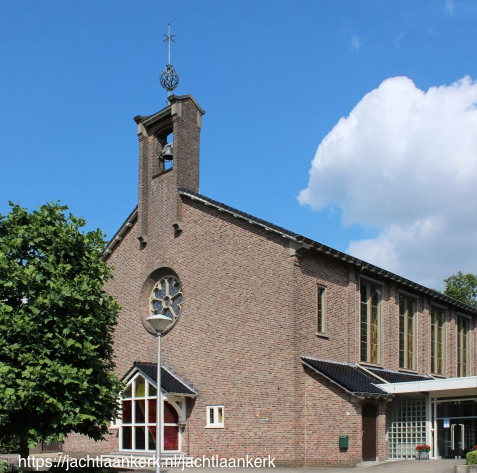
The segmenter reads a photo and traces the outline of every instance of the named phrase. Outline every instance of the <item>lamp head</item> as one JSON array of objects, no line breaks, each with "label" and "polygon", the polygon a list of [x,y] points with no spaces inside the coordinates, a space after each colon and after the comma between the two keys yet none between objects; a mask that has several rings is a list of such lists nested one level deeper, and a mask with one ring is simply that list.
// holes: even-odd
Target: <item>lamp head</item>
[{"label": "lamp head", "polygon": [[172,318],[162,314],[153,314],[155,315],[151,315],[146,319],[151,325],[158,335],[161,335],[165,330],[172,322],[173,320]]}]

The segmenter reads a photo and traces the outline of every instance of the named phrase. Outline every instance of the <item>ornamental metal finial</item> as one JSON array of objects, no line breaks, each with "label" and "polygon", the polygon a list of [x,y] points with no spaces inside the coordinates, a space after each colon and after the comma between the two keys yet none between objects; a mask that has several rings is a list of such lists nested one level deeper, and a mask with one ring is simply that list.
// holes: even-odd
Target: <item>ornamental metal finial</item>
[{"label": "ornamental metal finial", "polygon": [[168,97],[172,91],[177,87],[179,83],[179,77],[177,73],[171,63],[171,42],[175,42],[174,39],[175,35],[171,35],[171,26],[169,22],[168,27],[168,35],[164,34],[165,38],[167,38],[163,41],[168,43],[168,63],[165,68],[161,73],[159,80],[161,85],[164,89],[168,91]]}]

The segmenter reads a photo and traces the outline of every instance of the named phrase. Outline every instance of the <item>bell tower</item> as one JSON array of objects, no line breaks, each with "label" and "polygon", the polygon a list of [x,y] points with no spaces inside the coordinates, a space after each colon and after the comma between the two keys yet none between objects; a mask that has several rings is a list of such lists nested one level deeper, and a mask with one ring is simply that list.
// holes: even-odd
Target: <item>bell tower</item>
[{"label": "bell tower", "polygon": [[136,116],[137,130],[139,142],[139,194],[138,205],[139,233],[138,237],[142,244],[146,244],[153,228],[150,215],[154,214],[154,220],[158,219],[177,229],[181,227],[181,220],[178,187],[182,187],[195,192],[199,192],[199,156],[200,134],[203,111],[192,96],[188,95],[180,96],[170,95],[168,106],[151,116]]},{"label": "bell tower", "polygon": [[148,238],[157,238],[167,236],[167,232],[173,228],[176,235],[182,230],[180,210],[181,209],[178,188],[182,187],[195,192],[199,192],[199,156],[200,134],[203,111],[191,95],[176,96],[170,93],[179,85],[179,77],[171,63],[171,43],[175,42],[171,33],[170,23],[164,42],[168,42],[168,62],[159,79],[161,85],[168,93],[168,106],[151,116],[135,116],[139,141],[139,184],[138,215],[139,231],[138,238],[143,246],[147,245]]}]

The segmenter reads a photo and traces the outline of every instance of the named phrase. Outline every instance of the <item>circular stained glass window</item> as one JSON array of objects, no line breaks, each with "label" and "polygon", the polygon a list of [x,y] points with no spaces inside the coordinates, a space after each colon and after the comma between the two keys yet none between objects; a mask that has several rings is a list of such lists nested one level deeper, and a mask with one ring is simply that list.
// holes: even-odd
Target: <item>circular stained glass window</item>
[{"label": "circular stained glass window", "polygon": [[170,330],[177,320],[180,314],[183,297],[181,283],[175,276],[170,275],[163,277],[156,283],[151,292],[149,308],[151,315],[161,314],[171,319],[171,324],[167,327],[166,332]]}]

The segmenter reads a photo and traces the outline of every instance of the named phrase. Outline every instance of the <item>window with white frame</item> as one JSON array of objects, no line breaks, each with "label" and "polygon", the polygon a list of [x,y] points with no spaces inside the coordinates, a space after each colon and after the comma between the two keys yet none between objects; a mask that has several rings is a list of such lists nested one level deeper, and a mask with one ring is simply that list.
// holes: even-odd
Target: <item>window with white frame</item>
[{"label": "window with white frame", "polygon": [[147,382],[143,376],[137,375],[128,384],[122,396],[121,444],[120,448],[123,450],[155,450],[156,428],[156,402],[157,390],[151,383]]},{"label": "window with white frame", "polygon": [[224,406],[206,406],[206,427],[211,428],[224,428]]},{"label": "window with white frame", "polygon": [[[122,418],[120,424],[120,450],[141,451],[156,451],[156,418],[157,388],[138,373],[129,382],[123,393],[121,401],[122,411]],[[180,445],[179,412],[174,403],[180,409],[184,410],[184,405],[173,401],[169,402],[163,399],[162,407],[163,423],[163,451],[179,451]]]}]

